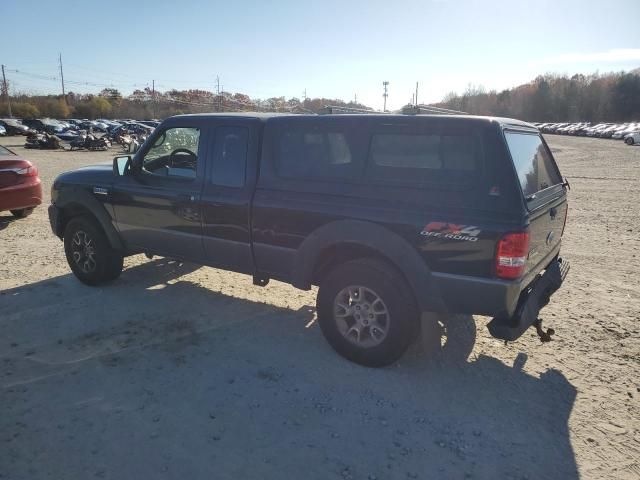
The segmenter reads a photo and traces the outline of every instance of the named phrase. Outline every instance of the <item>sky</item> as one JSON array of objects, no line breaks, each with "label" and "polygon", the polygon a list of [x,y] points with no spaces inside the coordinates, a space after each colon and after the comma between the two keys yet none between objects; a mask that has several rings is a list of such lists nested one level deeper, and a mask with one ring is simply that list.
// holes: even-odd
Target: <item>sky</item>
[{"label": "sky", "polygon": [[308,97],[354,99],[376,109],[382,109],[383,80],[389,82],[388,108],[398,108],[410,101],[417,82],[419,103],[439,102],[448,92],[462,92],[470,84],[497,91],[525,83],[544,73],[572,74],[629,70],[640,67],[640,0],[618,0],[612,3],[588,0],[386,0],[249,1],[141,0],[78,1],[0,0],[0,63],[4,64],[12,92],[61,93],[57,55],[61,54],[67,91],[97,93],[105,86],[113,86],[125,94],[154,83],[157,90],[197,88],[215,91],[217,76],[224,91],[244,93],[255,99],[279,96],[302,98],[305,91]]}]

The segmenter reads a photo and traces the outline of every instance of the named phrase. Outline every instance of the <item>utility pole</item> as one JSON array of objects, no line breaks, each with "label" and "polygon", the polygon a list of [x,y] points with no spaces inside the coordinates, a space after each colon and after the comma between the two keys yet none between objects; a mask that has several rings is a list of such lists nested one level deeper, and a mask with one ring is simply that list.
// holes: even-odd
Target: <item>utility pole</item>
[{"label": "utility pole", "polygon": [[3,85],[3,90],[5,94],[8,106],[8,109],[9,117],[12,118],[12,114],[11,105],[8,87],[5,74],[5,66],[4,64],[0,67],[2,67]]},{"label": "utility pole", "polygon": [[354,94],[354,104],[357,104],[357,94]]},{"label": "utility pole", "polygon": [[153,78],[152,83],[152,118],[155,118],[155,81]]},{"label": "utility pole", "polygon": [[383,81],[383,86],[384,90],[383,97],[384,101],[383,108],[383,112],[386,112],[386,106],[388,94],[388,89],[389,81]]},{"label": "utility pole", "polygon": [[415,99],[415,105],[417,108],[418,102],[418,82],[416,82]]},{"label": "utility pole", "polygon": [[307,96],[307,92],[306,87],[303,92],[303,104],[306,103],[308,97]]},{"label": "utility pole", "polygon": [[220,85],[219,76],[216,76],[216,111],[220,111],[221,109],[220,87]]},{"label": "utility pole", "polygon": [[63,68],[61,56],[61,53],[59,53],[59,66],[61,78],[62,92],[63,99],[66,104],[66,99],[64,83]]}]

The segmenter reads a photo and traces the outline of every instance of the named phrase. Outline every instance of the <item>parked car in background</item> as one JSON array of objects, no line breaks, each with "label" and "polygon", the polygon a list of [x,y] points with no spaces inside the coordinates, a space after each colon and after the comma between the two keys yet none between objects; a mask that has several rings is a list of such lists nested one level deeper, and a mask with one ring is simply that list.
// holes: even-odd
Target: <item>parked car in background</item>
[{"label": "parked car in background", "polygon": [[586,130],[586,135],[591,137],[596,136],[597,136],[600,131],[605,129],[611,126],[611,124],[609,123],[600,123]]},{"label": "parked car in background", "polygon": [[141,135],[150,135],[154,130],[154,128],[144,124],[137,122],[127,122],[113,129],[108,132],[112,135],[117,135],[123,132],[127,132],[132,134]]},{"label": "parked car in background", "polygon": [[66,128],[56,120],[48,118],[43,118],[41,119],[26,119],[22,120],[22,123],[32,129],[37,131],[44,132],[52,134],[57,134],[63,132]]},{"label": "parked car in background", "polygon": [[537,128],[543,133],[596,137],[601,138],[624,139],[630,133],[634,133],[640,130],[640,122],[635,121],[633,122],[619,123],[603,122],[593,125],[589,122],[563,123],[544,123],[536,124]]},{"label": "parked car in background", "polygon": [[68,142],[74,141],[80,137],[80,131],[75,129],[68,129],[68,130],[61,132],[60,132],[55,135],[62,140]]},{"label": "parked car in background", "polygon": [[611,138],[616,139],[624,139],[628,134],[633,133],[640,130],[640,124],[634,123],[630,123],[626,128],[622,129],[619,130],[614,133]]},{"label": "parked car in background", "polygon": [[100,132],[106,133],[108,131],[109,127],[109,125],[103,122],[99,122],[98,121],[94,122],[94,130]]},{"label": "parked car in background", "polygon": [[0,119],[0,123],[5,129],[8,135],[27,135],[29,131],[29,127],[23,124],[20,120],[11,118],[5,119]]},{"label": "parked car in background", "polygon": [[625,143],[628,145],[640,144],[640,131],[637,131],[626,135],[624,138]]},{"label": "parked car in background", "polygon": [[15,217],[23,218],[29,215],[35,207],[41,204],[42,200],[42,190],[37,168],[29,161],[17,155],[6,147],[0,146],[0,211],[10,211]]},{"label": "parked car in background", "polygon": [[607,129],[602,133],[602,137],[605,138],[611,138],[613,134],[619,131],[619,130],[627,128],[627,124],[619,125],[618,123]]},{"label": "parked car in background", "polygon": [[7,135],[7,131],[3,125],[0,125],[0,136],[5,136]]}]

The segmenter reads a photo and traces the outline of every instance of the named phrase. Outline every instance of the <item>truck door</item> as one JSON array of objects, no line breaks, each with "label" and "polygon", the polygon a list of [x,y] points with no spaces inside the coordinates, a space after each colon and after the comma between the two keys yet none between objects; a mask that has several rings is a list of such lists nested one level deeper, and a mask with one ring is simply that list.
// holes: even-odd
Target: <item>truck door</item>
[{"label": "truck door", "polygon": [[198,262],[202,261],[203,255],[200,198],[205,173],[206,143],[202,129],[195,125],[159,127],[161,129],[135,158],[139,163],[131,174],[116,177],[111,195],[117,226],[124,242],[132,251],[139,251]]},{"label": "truck door", "polygon": [[253,273],[254,265],[251,244],[250,213],[252,197],[256,182],[260,126],[258,120],[248,119],[239,119],[232,123],[226,122],[211,126],[205,182],[201,198],[203,242],[206,265],[244,273]]}]

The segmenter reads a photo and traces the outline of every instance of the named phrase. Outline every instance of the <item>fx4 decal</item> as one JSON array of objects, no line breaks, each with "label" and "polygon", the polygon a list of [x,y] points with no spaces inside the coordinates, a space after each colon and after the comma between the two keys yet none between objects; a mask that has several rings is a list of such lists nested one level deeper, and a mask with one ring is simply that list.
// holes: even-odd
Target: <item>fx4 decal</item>
[{"label": "fx4 decal", "polygon": [[478,235],[482,232],[478,227],[470,225],[463,225],[440,222],[431,222],[425,226],[419,234],[423,236],[458,240],[474,242],[478,241]]}]

